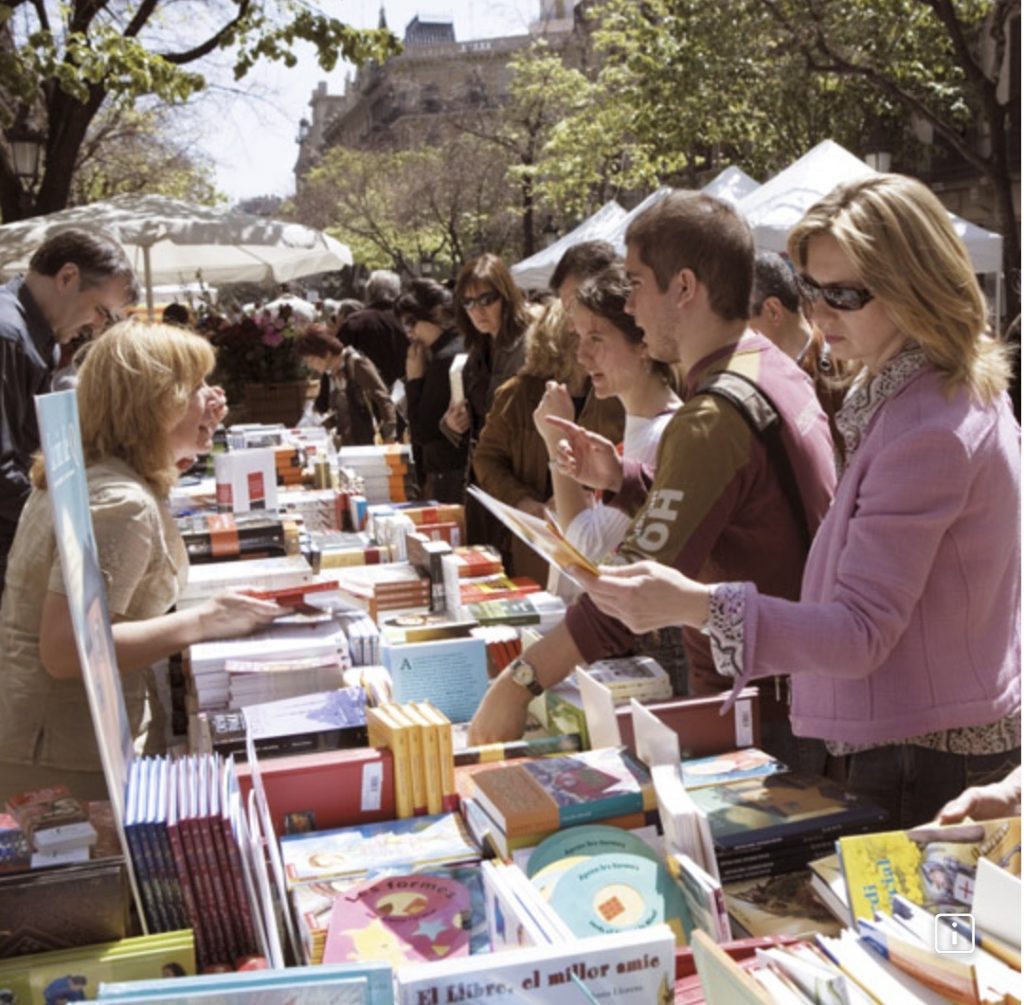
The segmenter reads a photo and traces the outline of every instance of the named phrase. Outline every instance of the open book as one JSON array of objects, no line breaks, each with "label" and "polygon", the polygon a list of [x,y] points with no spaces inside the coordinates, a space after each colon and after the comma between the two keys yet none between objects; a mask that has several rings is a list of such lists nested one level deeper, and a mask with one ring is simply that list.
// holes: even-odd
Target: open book
[{"label": "open book", "polygon": [[582,584],[575,579],[571,571],[571,566],[577,566],[597,576],[598,568],[570,543],[551,514],[542,520],[501,502],[476,486],[469,486],[468,492],[490,511],[507,527],[542,557],[555,566],[572,581],[582,588]]}]

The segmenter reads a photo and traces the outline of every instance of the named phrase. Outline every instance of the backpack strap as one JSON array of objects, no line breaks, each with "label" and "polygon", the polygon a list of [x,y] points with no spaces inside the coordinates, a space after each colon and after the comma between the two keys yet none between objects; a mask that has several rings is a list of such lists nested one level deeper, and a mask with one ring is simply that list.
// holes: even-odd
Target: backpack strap
[{"label": "backpack strap", "polygon": [[785,498],[800,531],[806,551],[809,547],[812,537],[791,460],[782,440],[782,421],[777,408],[754,381],[734,371],[725,370],[711,374],[698,385],[695,394],[711,394],[726,400],[737,410],[764,446]]}]

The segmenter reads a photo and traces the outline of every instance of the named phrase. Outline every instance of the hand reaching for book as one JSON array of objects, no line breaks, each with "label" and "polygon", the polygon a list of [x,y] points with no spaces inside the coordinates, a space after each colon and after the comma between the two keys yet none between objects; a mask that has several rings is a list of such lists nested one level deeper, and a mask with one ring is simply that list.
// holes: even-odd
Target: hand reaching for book
[{"label": "hand reaching for book", "polygon": [[1003,780],[990,784],[970,787],[954,799],[947,803],[938,813],[937,820],[939,824],[953,824],[968,818],[979,821],[1019,816],[1021,811],[1021,769],[1019,765]]},{"label": "hand reaching for book", "polygon": [[197,608],[200,636],[204,640],[243,637],[285,613],[289,610],[269,600],[263,600],[244,593],[226,590],[209,599]]},{"label": "hand reaching for book", "polygon": [[544,421],[558,430],[561,434],[554,460],[557,465],[559,472],[592,489],[617,491],[621,488],[623,475],[622,460],[611,442],[598,434],[586,430],[572,422],[555,415],[547,415]]}]

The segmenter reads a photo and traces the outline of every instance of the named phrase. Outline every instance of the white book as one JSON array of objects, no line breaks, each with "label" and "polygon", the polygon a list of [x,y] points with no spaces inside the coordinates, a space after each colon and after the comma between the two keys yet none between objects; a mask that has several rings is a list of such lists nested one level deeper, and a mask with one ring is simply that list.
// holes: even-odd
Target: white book
[{"label": "white book", "polygon": [[238,561],[215,562],[189,566],[187,585],[178,603],[179,608],[193,606],[224,590],[263,589],[281,589],[305,584],[314,581],[314,573],[307,560],[300,555]]},{"label": "white book", "polygon": [[450,404],[454,405],[465,400],[465,395],[463,379],[463,372],[468,359],[468,353],[463,352],[455,355],[449,369],[450,393]]},{"label": "white book", "polygon": [[671,1001],[675,978],[674,936],[668,926],[660,925],[647,929],[593,937],[562,945],[538,946],[403,967],[396,971],[396,1005],[447,1005],[458,1002],[480,1005],[577,1005],[588,1001],[613,1002],[617,1005],[650,1005],[654,1002]]}]

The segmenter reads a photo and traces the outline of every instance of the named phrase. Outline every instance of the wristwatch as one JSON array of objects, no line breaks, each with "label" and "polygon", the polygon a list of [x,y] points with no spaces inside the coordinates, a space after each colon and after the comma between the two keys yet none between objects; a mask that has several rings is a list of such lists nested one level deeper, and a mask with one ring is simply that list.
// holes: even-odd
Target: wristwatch
[{"label": "wristwatch", "polygon": [[541,695],[544,689],[537,678],[535,668],[521,656],[516,658],[508,665],[507,669],[513,681],[530,692],[535,697]]}]

